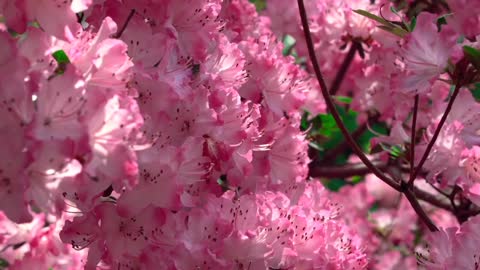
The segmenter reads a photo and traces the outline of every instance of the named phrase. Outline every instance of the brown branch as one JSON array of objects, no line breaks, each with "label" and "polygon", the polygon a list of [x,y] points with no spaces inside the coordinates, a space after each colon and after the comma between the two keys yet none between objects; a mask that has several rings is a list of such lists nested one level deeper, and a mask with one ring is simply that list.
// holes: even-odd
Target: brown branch
[{"label": "brown branch", "polygon": [[[341,166],[330,166],[326,167],[318,166],[311,168],[309,174],[312,177],[340,178],[346,178],[359,175],[365,175],[371,173],[370,169],[362,163],[358,163],[354,164],[350,164]],[[378,168],[383,170],[386,169],[387,165],[385,162],[379,161],[373,161],[372,163]]]},{"label": "brown branch", "polygon": [[446,201],[441,199],[436,196],[417,187],[413,187],[413,190],[416,197],[421,200],[429,203],[437,207],[451,212],[454,213],[455,209],[451,206],[449,202]]},{"label": "brown branch", "polygon": [[[331,97],[322,74],[317,60],[309,26],[307,15],[303,0],[297,0],[305,37],[310,58],[315,74],[320,85],[320,87],[328,109],[331,113],[337,125],[346,139],[353,151],[359,158],[374,174],[388,185],[398,191],[404,193],[415,211],[431,231],[437,231],[437,228],[423,210],[412,192],[408,187],[407,183],[399,179],[399,182],[388,177],[369,160],[352,137],[343,123],[339,114]],[[420,171],[421,167],[417,169]]]},{"label": "brown branch", "polygon": [[401,183],[405,183],[405,191],[403,192],[406,197],[410,203],[412,207],[420,218],[425,224],[429,229],[430,231],[435,232],[433,231],[438,231],[438,229],[431,219],[428,216],[419,203],[415,195],[412,191],[412,190],[408,188],[408,184],[404,182]]},{"label": "brown branch", "polygon": [[330,93],[331,95],[335,95],[338,91],[345,77],[350,66],[354,59],[356,53],[361,45],[357,41],[353,41],[348,52],[343,61],[337,73],[331,86],[330,87]]},{"label": "brown branch", "polygon": [[410,155],[410,174],[409,183],[408,181],[409,186],[413,186],[413,184],[415,177],[413,177],[415,172],[415,161],[414,163],[415,157],[415,147],[416,139],[415,141],[416,130],[416,126],[418,110],[419,96],[420,95],[416,94],[414,100],[413,117],[412,121],[411,134]]},{"label": "brown branch", "polygon": [[135,13],[135,9],[132,9],[129,14],[126,20],[122,26],[117,32],[117,33],[113,35],[113,38],[120,38],[123,33],[128,25],[132,18]]},{"label": "brown branch", "polygon": [[320,85],[320,87],[328,109],[331,113],[336,123],[352,149],[367,167],[379,178],[396,190],[400,190],[400,185],[395,181],[386,176],[386,175],[372,164],[352,137],[343,123],[339,114],[331,97],[321,71],[317,60],[308,22],[308,20],[303,0],[298,0],[298,5],[303,27],[305,37],[309,54],[315,74]]},{"label": "brown branch", "polygon": [[427,146],[427,147],[419,163],[416,168],[414,173],[410,176],[410,181],[412,181],[411,179],[415,179],[422,168],[428,157],[439,135],[441,130],[443,127],[452,108],[454,102],[459,93],[460,89],[461,88],[460,83],[457,83],[455,87],[454,91],[450,99],[446,109],[436,129],[432,138]]},{"label": "brown branch", "polygon": [[[434,206],[450,212],[457,217],[458,222],[464,222],[470,217],[480,214],[480,208],[470,204],[468,208],[463,208],[453,207],[448,198],[443,198],[436,196],[436,195],[421,189],[415,186],[409,187],[414,195],[417,199],[428,203]],[[362,163],[357,163],[353,164],[350,164],[338,166],[321,167],[315,167],[310,170],[310,176],[320,178],[346,178],[359,175],[362,176],[371,173],[369,169]],[[386,162],[378,161],[372,161],[379,169],[386,171],[387,169],[391,169]],[[400,167],[399,170],[405,173],[409,173],[409,169],[406,167]],[[436,191],[441,194],[440,190]]]}]

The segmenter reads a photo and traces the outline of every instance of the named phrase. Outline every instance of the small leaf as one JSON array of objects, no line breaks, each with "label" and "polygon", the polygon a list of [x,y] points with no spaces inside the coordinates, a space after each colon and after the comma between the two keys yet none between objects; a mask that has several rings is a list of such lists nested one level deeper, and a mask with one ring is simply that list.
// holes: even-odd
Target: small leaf
[{"label": "small leaf", "polygon": [[386,20],[382,18],[367,11],[359,9],[355,10],[352,11],[354,12],[361,15],[376,21],[382,24],[382,25],[389,26],[393,26],[393,24],[392,24]]},{"label": "small leaf", "polygon": [[390,9],[392,13],[393,13],[399,17],[401,21],[402,22],[397,24],[401,24],[402,27],[409,32],[411,32],[414,30],[411,30],[410,26],[398,12],[392,5],[390,8]]},{"label": "small leaf", "polygon": [[323,149],[321,146],[314,142],[310,142],[309,145],[310,147],[318,151],[324,151],[324,147]]},{"label": "small leaf", "polygon": [[333,98],[339,102],[347,104],[352,104],[350,103],[354,100],[350,97],[346,96],[334,96]]},{"label": "small leaf", "polygon": [[33,21],[27,24],[30,26],[36,28],[41,28],[39,23],[37,21]]},{"label": "small leaf", "polygon": [[347,185],[347,182],[343,179],[337,178],[333,178],[325,181],[322,181],[325,187],[331,191],[338,192],[343,186]]},{"label": "small leaf", "polygon": [[480,83],[476,83],[475,86],[475,88],[471,89],[471,92],[473,96],[477,102],[480,102]]},{"label": "small leaf", "polygon": [[[356,13],[376,21],[382,24],[377,26],[381,29],[391,33],[402,38],[405,37],[408,33],[408,31],[407,31],[401,27],[382,18],[367,11],[358,9],[360,10],[352,10]],[[397,24],[401,24],[403,23],[399,23]]]},{"label": "small leaf", "polygon": [[56,75],[60,75],[64,73],[67,67],[67,64],[71,63],[66,53],[62,50],[56,50],[52,55],[52,56],[57,62],[57,67],[54,72],[56,73],[48,78],[51,79]]},{"label": "small leaf", "polygon": [[480,70],[480,52],[478,49],[468,46],[463,46],[463,50],[464,54],[472,64],[477,70]]},{"label": "small leaf", "polygon": [[0,269],[7,269],[9,266],[9,262],[6,260],[2,258],[0,258]]},{"label": "small leaf", "polygon": [[400,146],[396,145],[390,147],[390,152],[389,150],[390,154],[394,157],[398,157],[397,158],[403,155],[404,151]]},{"label": "small leaf", "polygon": [[364,177],[359,175],[354,175],[356,176],[352,176],[351,183],[356,184],[357,184],[363,181],[364,179]]},{"label": "small leaf", "polygon": [[391,12],[400,17],[401,17],[401,16],[396,9],[392,6],[390,8]]},{"label": "small leaf", "polygon": [[66,53],[62,50],[57,50],[52,54],[53,58],[57,61],[58,64],[65,64],[70,63],[70,61]]},{"label": "small leaf", "polygon": [[443,15],[438,18],[437,17],[436,25],[437,23],[438,32],[440,32],[442,27],[442,25],[447,25],[447,17],[452,15],[452,13],[447,14]]},{"label": "small leaf", "polygon": [[409,27],[408,26],[410,32],[413,32],[416,26],[417,21],[417,17],[413,17],[413,19],[412,19],[410,24]]},{"label": "small leaf", "polygon": [[378,27],[383,30],[395,35],[399,37],[404,38],[408,33],[407,31],[402,28],[395,26],[386,26],[380,25],[376,27]]},{"label": "small leaf", "polygon": [[287,34],[284,38],[283,41],[284,47],[282,52],[284,56],[290,55],[291,52],[296,43],[296,42],[295,38]]},{"label": "small leaf", "polygon": [[378,202],[375,202],[371,207],[369,210],[370,213],[373,213],[379,210],[380,208],[380,206]]},{"label": "small leaf", "polygon": [[257,12],[260,11],[264,10],[266,7],[266,0],[250,0],[250,2],[254,4],[256,8]]}]

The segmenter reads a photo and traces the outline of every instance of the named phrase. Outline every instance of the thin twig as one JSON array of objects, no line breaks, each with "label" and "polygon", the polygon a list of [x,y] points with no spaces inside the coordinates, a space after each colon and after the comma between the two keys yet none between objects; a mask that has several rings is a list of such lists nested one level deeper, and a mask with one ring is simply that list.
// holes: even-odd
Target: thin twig
[{"label": "thin twig", "polygon": [[324,98],[328,109],[334,118],[336,123],[352,149],[366,166],[379,178],[396,190],[400,190],[400,184],[388,177],[374,165],[372,163],[366,156],[351,136],[343,123],[339,114],[331,97],[317,61],[314,47],[308,23],[308,20],[303,0],[298,0],[298,4],[308,50],[311,61]]},{"label": "thin twig", "polygon": [[[372,172],[370,170],[364,163],[356,163],[352,164],[349,164],[337,166],[333,166],[324,167],[320,166],[312,168],[310,172],[310,177],[327,178],[346,178],[354,176],[363,176]],[[480,207],[474,207],[471,209],[460,209],[451,205],[448,198],[443,199],[437,196],[415,186],[409,188],[411,188],[415,197],[420,200],[442,209],[446,210],[454,214],[457,218],[460,217],[465,220],[469,217],[480,213]],[[373,161],[374,165],[383,170],[391,169],[387,163],[376,160],[378,161]],[[441,193],[441,190],[436,189],[437,192]],[[402,172],[403,168],[397,168]]]},{"label": "thin twig", "polygon": [[430,203],[430,204],[443,209],[449,211],[453,213],[455,210],[450,204],[448,201],[444,200],[441,199],[436,196],[417,187],[413,187],[413,190],[416,197],[421,200]]},{"label": "thin twig", "polygon": [[123,33],[128,25],[130,21],[135,13],[135,9],[132,9],[129,14],[126,20],[122,26],[113,37],[114,38],[120,38]]},{"label": "thin twig", "polygon": [[362,46],[355,41],[353,41],[347,54],[344,59],[344,60],[339,69],[331,86],[330,87],[330,94],[332,95],[336,95],[345,77],[350,66],[354,59],[355,55],[358,50],[358,46]]},{"label": "thin twig", "polygon": [[459,93],[460,89],[461,88],[460,83],[457,83],[455,87],[454,91],[450,99],[446,109],[436,129],[432,138],[427,146],[427,147],[424,153],[413,174],[410,178],[411,179],[415,179],[421,170],[429,155],[443,127],[452,108],[454,102]]},{"label": "thin twig", "polygon": [[438,231],[438,228],[436,226],[428,216],[421,206],[416,198],[415,194],[412,191],[412,190],[407,187],[404,192],[403,192],[410,203],[412,207],[420,218],[426,225],[429,229],[430,231],[435,232],[433,231]]},{"label": "thin twig", "polygon": [[[337,178],[346,178],[359,175],[362,176],[371,173],[370,169],[362,163],[357,163],[355,164],[350,164],[339,166],[317,166],[310,169],[309,173],[310,177],[316,177]],[[372,163],[379,169],[383,170],[387,167],[387,163],[380,161],[373,161]]]},{"label": "thin twig", "polygon": [[413,186],[414,179],[415,165],[415,161],[414,163],[415,157],[415,147],[416,139],[415,141],[416,130],[416,126],[418,110],[419,96],[420,95],[416,94],[414,100],[413,117],[412,121],[411,134],[410,155],[410,174],[409,183],[408,181],[409,186]]}]

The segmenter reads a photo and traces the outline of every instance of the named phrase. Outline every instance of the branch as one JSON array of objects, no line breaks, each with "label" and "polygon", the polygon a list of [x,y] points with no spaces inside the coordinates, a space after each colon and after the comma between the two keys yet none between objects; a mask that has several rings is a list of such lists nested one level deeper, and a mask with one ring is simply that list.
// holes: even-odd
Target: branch
[{"label": "branch", "polygon": [[353,41],[347,54],[344,59],[344,60],[339,69],[331,86],[330,87],[330,93],[331,95],[335,95],[338,91],[339,90],[341,85],[354,58],[359,46],[361,46],[357,41]]},{"label": "branch", "polygon": [[404,182],[401,183],[405,183],[405,191],[403,192],[410,203],[412,207],[420,218],[426,225],[429,229],[430,231],[435,232],[433,231],[438,231],[438,228],[436,226],[428,216],[421,206],[416,198],[415,194],[413,193],[411,189],[408,188],[408,184]]},{"label": "branch", "polygon": [[408,181],[409,186],[413,186],[415,170],[415,161],[414,163],[415,157],[415,145],[416,139],[415,141],[416,130],[416,126],[418,110],[419,96],[420,95],[416,94],[415,97],[413,112],[413,117],[411,130],[411,134],[410,155],[410,174],[409,183]]},{"label": "branch", "polygon": [[408,183],[402,180],[402,176],[401,169],[397,167],[391,166],[387,166],[387,170],[394,179],[401,183],[401,191],[405,196],[414,210],[422,221],[428,228],[431,232],[438,231],[438,229],[431,219],[428,216],[422,207],[419,203],[415,195],[412,190],[412,186],[408,185]]},{"label": "branch", "polygon": [[[362,163],[358,163],[354,164],[350,164],[341,166],[333,166],[323,167],[319,166],[311,168],[309,174],[312,177],[340,178],[346,178],[358,175],[365,175],[371,173],[370,169]],[[372,163],[378,168],[383,170],[387,168],[387,163],[380,161],[373,161]]]},{"label": "branch", "polygon": [[122,26],[113,37],[114,38],[120,38],[123,33],[128,25],[130,21],[135,13],[135,9],[132,9],[129,14],[126,20]]},{"label": "branch", "polygon": [[[397,181],[388,177],[381,171],[369,160],[355,141],[351,136],[342,121],[340,116],[330,95],[318,63],[317,60],[313,43],[308,23],[308,20],[303,0],[298,0],[298,5],[305,37],[310,58],[325,101],[328,109],[334,118],[337,125],[346,139],[353,151],[359,158],[374,174],[388,185],[398,191],[404,193],[415,211],[431,231],[438,231],[436,227],[423,210],[406,183],[400,179]],[[421,167],[418,170],[420,171]]]},{"label": "branch", "polygon": [[410,181],[414,181],[411,179],[415,179],[422,168],[428,157],[439,135],[441,130],[443,127],[452,108],[454,102],[459,93],[460,87],[460,83],[457,83],[455,87],[454,91],[450,99],[446,109],[436,129],[432,138],[427,146],[427,147],[419,163],[416,168],[414,173],[410,177]]},{"label": "branch", "polygon": [[[441,198],[431,193],[421,189],[415,186],[411,186],[412,194],[418,199],[432,205],[450,212],[455,215],[460,222],[466,221],[470,217],[480,213],[480,207],[475,206],[471,206],[468,208],[463,208],[453,207],[449,200]],[[362,163],[357,163],[353,164],[349,164],[340,166],[318,167],[311,168],[310,173],[310,177],[341,178],[346,178],[359,175],[365,175],[371,173],[369,169]],[[389,167],[386,162],[378,161],[372,161],[379,169],[386,171]],[[409,172],[408,168],[401,167],[399,171]],[[438,189],[437,192],[442,193]]]},{"label": "branch", "polygon": [[400,190],[400,184],[386,176],[385,174],[372,164],[351,136],[343,123],[339,114],[331,97],[317,61],[314,47],[308,23],[308,20],[303,0],[298,0],[298,5],[303,27],[309,54],[314,70],[315,74],[320,85],[320,87],[328,109],[334,118],[336,123],[352,149],[367,167],[379,178],[396,190]]},{"label": "branch", "polygon": [[430,204],[442,209],[449,211],[453,213],[455,212],[455,210],[450,203],[446,201],[441,199],[436,196],[417,187],[413,187],[413,190],[416,197],[421,200],[430,203]]}]

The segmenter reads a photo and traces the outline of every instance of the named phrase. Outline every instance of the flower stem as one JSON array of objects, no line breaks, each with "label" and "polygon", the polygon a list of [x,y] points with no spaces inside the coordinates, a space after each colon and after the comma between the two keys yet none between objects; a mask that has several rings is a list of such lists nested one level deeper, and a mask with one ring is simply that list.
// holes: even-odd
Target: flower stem
[{"label": "flower stem", "polygon": [[132,18],[135,13],[135,9],[132,9],[129,14],[125,22],[122,26],[113,37],[114,38],[120,38],[123,33],[128,25]]},{"label": "flower stem", "polygon": [[422,168],[428,157],[443,127],[452,108],[454,102],[459,93],[461,87],[459,83],[457,83],[455,87],[454,91],[450,99],[446,109],[436,129],[432,138],[427,146],[427,147],[422,157],[413,174],[411,175],[410,180],[415,179]]}]

